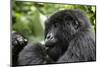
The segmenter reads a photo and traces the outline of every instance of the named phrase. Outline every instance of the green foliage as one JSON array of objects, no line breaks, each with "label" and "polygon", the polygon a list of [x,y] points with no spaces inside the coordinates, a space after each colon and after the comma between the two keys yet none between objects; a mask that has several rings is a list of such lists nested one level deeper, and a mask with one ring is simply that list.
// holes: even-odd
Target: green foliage
[{"label": "green foliage", "polygon": [[94,29],[96,29],[96,7],[94,6],[76,5],[71,5],[61,4],[45,3],[28,2],[20,1],[16,1],[14,0],[12,3],[12,30],[16,31],[20,33],[30,40],[33,41],[39,41],[43,40],[44,34],[43,36],[44,32],[43,34],[44,28],[44,22],[46,18],[57,11],[67,9],[79,9],[84,11],[84,13],[85,11],[88,18],[89,18],[91,22]]}]

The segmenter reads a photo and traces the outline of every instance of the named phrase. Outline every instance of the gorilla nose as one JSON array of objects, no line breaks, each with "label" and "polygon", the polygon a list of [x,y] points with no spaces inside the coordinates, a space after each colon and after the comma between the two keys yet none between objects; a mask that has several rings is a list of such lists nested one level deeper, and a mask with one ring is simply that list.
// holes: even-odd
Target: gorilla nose
[{"label": "gorilla nose", "polygon": [[48,34],[46,38],[48,40],[52,40],[53,39],[53,35],[52,34]]}]

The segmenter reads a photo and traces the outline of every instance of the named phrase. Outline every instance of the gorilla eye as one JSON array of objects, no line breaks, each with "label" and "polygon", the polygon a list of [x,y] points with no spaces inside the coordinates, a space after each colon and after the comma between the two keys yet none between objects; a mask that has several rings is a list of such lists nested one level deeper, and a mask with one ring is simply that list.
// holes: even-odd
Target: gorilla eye
[{"label": "gorilla eye", "polygon": [[54,27],[57,27],[56,23],[55,25],[54,23]]},{"label": "gorilla eye", "polygon": [[79,25],[78,21],[74,21],[73,24],[75,28],[78,28]]},{"label": "gorilla eye", "polygon": [[56,23],[55,22],[54,27],[56,27],[60,24]]},{"label": "gorilla eye", "polygon": [[78,21],[74,21],[74,25],[78,25]]}]

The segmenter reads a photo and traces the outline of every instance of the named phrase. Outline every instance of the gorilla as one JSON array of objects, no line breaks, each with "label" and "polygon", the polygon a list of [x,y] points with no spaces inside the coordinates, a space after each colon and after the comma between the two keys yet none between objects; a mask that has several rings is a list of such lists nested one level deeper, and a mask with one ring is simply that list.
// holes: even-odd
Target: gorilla
[{"label": "gorilla", "polygon": [[59,11],[50,16],[45,22],[45,34],[44,32],[45,38],[45,44],[37,43],[29,43],[23,48],[25,49],[21,49],[23,50],[19,52],[18,57],[18,64],[16,65],[28,65],[45,64],[61,63],[78,62],[95,61],[96,61],[96,50],[95,37],[93,33],[93,30],[91,26],[90,22],[86,16],[85,17],[85,13],[79,10],[63,10]]}]

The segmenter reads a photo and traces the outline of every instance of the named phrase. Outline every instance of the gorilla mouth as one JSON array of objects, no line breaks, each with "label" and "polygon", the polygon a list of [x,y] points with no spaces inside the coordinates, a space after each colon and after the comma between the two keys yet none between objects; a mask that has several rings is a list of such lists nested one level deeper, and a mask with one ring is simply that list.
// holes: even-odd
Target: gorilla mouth
[{"label": "gorilla mouth", "polygon": [[54,47],[58,42],[58,40],[57,39],[53,39],[49,40],[51,39],[46,39],[45,42],[45,46],[48,47]]},{"label": "gorilla mouth", "polygon": [[47,41],[46,43],[45,41],[45,46],[48,47],[54,47],[55,45],[55,43],[53,42]]}]

